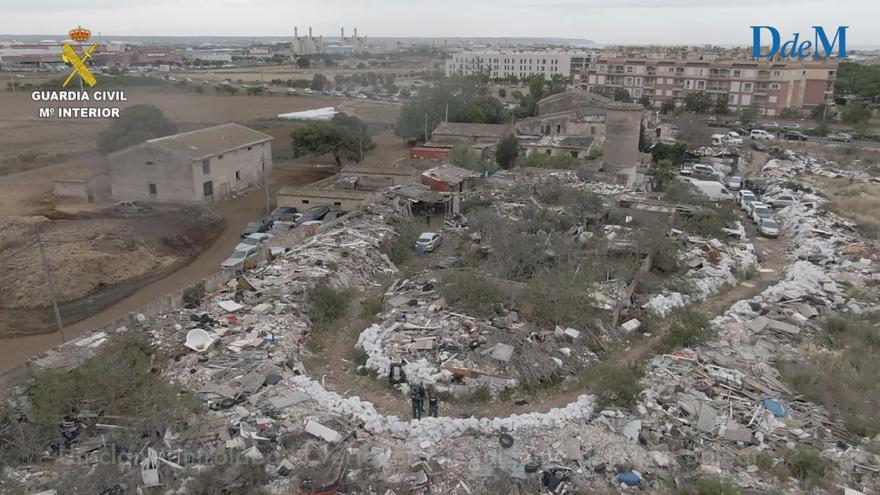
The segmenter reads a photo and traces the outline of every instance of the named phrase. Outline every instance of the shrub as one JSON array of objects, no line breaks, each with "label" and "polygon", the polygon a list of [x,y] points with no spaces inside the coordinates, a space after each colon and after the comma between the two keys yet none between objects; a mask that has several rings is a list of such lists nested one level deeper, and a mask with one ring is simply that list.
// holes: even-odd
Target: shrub
[{"label": "shrub", "polygon": [[670,351],[678,348],[689,347],[695,347],[710,339],[716,335],[717,331],[710,323],[709,319],[705,314],[695,311],[687,309],[675,309],[667,318],[669,326],[668,330],[661,340],[661,348],[665,351]]},{"label": "shrub", "polygon": [[511,297],[494,283],[485,278],[468,272],[447,271],[442,278],[443,283],[439,289],[440,294],[444,297],[449,305],[462,310],[472,315],[485,318],[489,318],[501,314],[505,304],[510,303]]},{"label": "shrub", "polygon": [[347,310],[350,301],[351,295],[349,290],[337,290],[322,282],[310,289],[307,294],[306,299],[306,310],[313,325],[321,327],[333,322],[345,314]]},{"label": "shrub", "polygon": [[642,372],[640,367],[615,367],[607,363],[601,363],[590,367],[581,372],[579,379],[580,384],[596,395],[598,409],[613,407],[629,408],[635,405],[643,388],[640,383]]},{"label": "shrub", "polygon": [[377,314],[381,313],[384,308],[383,302],[381,297],[377,296],[366,299],[361,302],[361,319],[372,321]]},{"label": "shrub", "polygon": [[794,477],[810,486],[820,479],[824,477],[829,470],[829,464],[827,460],[821,457],[820,453],[814,449],[806,448],[800,448],[789,451],[785,458],[785,465],[791,472]]},{"label": "shrub", "polygon": [[689,494],[696,495],[740,495],[741,491],[736,485],[719,478],[702,478],[695,481],[691,490],[689,490]]},{"label": "shrub", "polygon": [[395,225],[398,236],[392,236],[385,240],[380,248],[382,252],[388,256],[395,265],[400,265],[404,263],[412,257],[414,250],[415,243],[420,233],[413,222],[409,221],[403,221]]},{"label": "shrub", "polygon": [[721,210],[717,210],[705,208],[701,210],[680,218],[678,222],[680,229],[690,234],[707,237],[712,237],[716,238],[725,236],[723,230],[736,220],[736,216],[732,208]]}]

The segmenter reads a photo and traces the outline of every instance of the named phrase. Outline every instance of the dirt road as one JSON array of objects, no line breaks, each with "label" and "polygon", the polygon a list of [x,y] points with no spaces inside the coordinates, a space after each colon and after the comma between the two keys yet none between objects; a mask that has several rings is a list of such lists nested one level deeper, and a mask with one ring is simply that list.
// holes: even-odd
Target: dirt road
[{"label": "dirt road", "polygon": [[[240,233],[246,222],[265,215],[265,199],[263,191],[255,191],[244,197],[216,205],[216,212],[225,219],[226,223],[223,231],[214,243],[184,267],[138,289],[123,299],[95,315],[65,327],[65,334],[68,339],[85,334],[95,328],[102,326],[170,293],[191,285],[217,271],[219,265],[229,254],[232,248],[240,239]],[[55,332],[46,334],[0,340],[3,345],[0,349],[0,374],[21,365],[34,355],[52,348],[61,342],[60,333]],[[276,168],[273,193],[283,185],[296,185],[310,183],[326,176],[323,172],[284,171]]]}]

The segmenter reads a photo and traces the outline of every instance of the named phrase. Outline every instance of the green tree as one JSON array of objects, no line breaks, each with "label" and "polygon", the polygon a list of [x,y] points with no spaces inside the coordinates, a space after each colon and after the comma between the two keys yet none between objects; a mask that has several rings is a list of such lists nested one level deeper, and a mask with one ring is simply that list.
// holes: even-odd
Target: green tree
[{"label": "green tree", "polygon": [[644,108],[648,109],[652,109],[652,106],[650,98],[647,94],[643,94],[639,99],[638,101]]},{"label": "green tree", "polygon": [[263,90],[263,88],[258,86],[251,86],[247,88],[247,94],[250,95],[254,95],[254,96],[262,94]]},{"label": "green tree", "polygon": [[702,91],[697,92],[691,92],[686,95],[684,99],[685,108],[689,111],[699,114],[706,113],[714,106],[710,96],[706,93]]},{"label": "green tree", "polygon": [[613,100],[618,102],[631,103],[632,99],[629,92],[623,88],[615,88],[613,94]]},{"label": "green tree", "polygon": [[730,109],[728,105],[728,95],[724,94],[718,96],[715,102],[714,109],[714,113],[718,114],[725,115],[730,113]]},{"label": "green tree", "polygon": [[503,169],[508,169],[512,168],[520,151],[519,143],[515,135],[511,135],[501,139],[497,145],[496,150],[496,163]]},{"label": "green tree", "polygon": [[841,118],[843,122],[856,125],[866,125],[870,119],[872,114],[870,106],[864,102],[851,101],[844,106],[841,112]]},{"label": "green tree", "polygon": [[822,103],[811,109],[811,117],[818,122],[825,122],[829,121],[831,116],[827,111],[826,103]]},{"label": "green tree", "polygon": [[325,89],[329,82],[327,78],[323,74],[319,73],[313,76],[310,86],[310,89],[317,91],[321,91]]},{"label": "green tree", "polygon": [[674,167],[679,167],[684,163],[687,146],[685,143],[678,142],[676,143],[666,143],[658,142],[653,147],[651,152],[653,163],[658,163],[664,160],[669,160]]},{"label": "green tree", "polygon": [[747,126],[754,122],[757,119],[758,113],[757,109],[753,106],[741,109],[739,118],[743,126]]},{"label": "green tree", "polygon": [[118,119],[114,120],[109,127],[98,134],[97,141],[97,146],[100,152],[106,154],[139,144],[149,139],[170,135],[177,132],[177,126],[163,115],[161,110],[155,106],[142,104],[132,106],[122,110]]},{"label": "green tree", "polygon": [[504,98],[507,96],[507,92],[505,88],[500,88],[498,91],[498,95],[500,98]]},{"label": "green tree", "polygon": [[880,94],[880,65],[874,64],[866,64],[843,61],[839,65],[834,84],[835,92],[838,96],[843,96],[852,95],[870,98],[877,98]]},{"label": "green tree", "polygon": [[357,162],[361,160],[362,155],[376,146],[368,133],[365,125],[355,117],[340,113],[328,122],[315,122],[309,123],[291,132],[291,142],[294,153],[297,157],[306,154],[320,155],[332,153],[337,166],[341,168],[343,159]]},{"label": "green tree", "polygon": [[458,120],[462,122],[477,123],[500,124],[508,121],[508,113],[501,101],[494,97],[490,96],[478,96],[471,99],[462,110],[462,114],[458,116]]},{"label": "green tree", "polygon": [[676,106],[674,101],[668,100],[670,101],[664,101],[661,105],[660,109],[660,113],[666,115],[671,113],[675,110]]}]

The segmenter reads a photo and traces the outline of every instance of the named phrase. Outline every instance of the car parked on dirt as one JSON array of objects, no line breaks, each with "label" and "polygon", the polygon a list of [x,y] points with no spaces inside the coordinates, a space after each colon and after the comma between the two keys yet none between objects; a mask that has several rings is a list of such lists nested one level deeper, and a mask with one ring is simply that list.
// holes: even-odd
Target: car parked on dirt
[{"label": "car parked on dirt", "polygon": [[783,194],[768,200],[765,200],[765,202],[775,209],[783,208],[793,204],[797,202],[797,198],[791,195]]},{"label": "car parked on dirt", "polygon": [[741,189],[743,181],[741,176],[731,176],[727,182],[727,186],[729,190],[737,191]]},{"label": "car parked on dirt", "polygon": [[266,243],[266,242],[274,237],[272,234],[266,233],[261,233],[257,233],[251,234],[244,238],[239,244],[235,246],[234,250],[242,250],[247,249],[253,247],[258,247]]},{"label": "car parked on dirt", "polygon": [[756,195],[752,191],[748,190],[740,190],[737,195],[737,202],[739,203],[741,210],[748,211],[750,202],[757,201]]},{"label": "car parked on dirt", "polygon": [[416,249],[421,252],[432,252],[442,243],[442,235],[435,232],[423,232],[416,241]]},{"label": "car parked on dirt", "polygon": [[767,237],[778,237],[779,233],[779,227],[776,221],[771,217],[761,217],[758,223],[758,229],[761,234]]},{"label": "car parked on dirt", "polygon": [[751,205],[751,217],[753,221],[758,226],[762,218],[772,218],[772,212],[766,204],[758,202],[753,202]]},{"label": "car parked on dirt", "polygon": [[242,238],[245,238],[252,234],[257,233],[263,233],[267,232],[271,229],[273,221],[269,220],[261,220],[259,221],[252,221],[247,224],[241,235]]},{"label": "car parked on dirt", "polygon": [[119,201],[113,205],[113,210],[118,213],[131,214],[135,214],[146,213],[152,211],[152,208],[146,205],[136,201]]},{"label": "car parked on dirt", "polygon": [[227,269],[231,268],[235,268],[243,265],[246,260],[256,256],[258,250],[254,247],[249,247],[248,249],[236,250],[226,260],[221,263],[221,268]]}]

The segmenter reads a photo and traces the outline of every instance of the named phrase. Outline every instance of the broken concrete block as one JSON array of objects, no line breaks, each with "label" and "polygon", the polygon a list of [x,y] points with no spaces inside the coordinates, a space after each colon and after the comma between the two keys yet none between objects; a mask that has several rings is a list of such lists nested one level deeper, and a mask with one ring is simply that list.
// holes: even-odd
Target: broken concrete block
[{"label": "broken concrete block", "polygon": [[560,452],[565,460],[570,461],[575,461],[579,460],[583,457],[580,446],[579,442],[573,438],[568,438],[564,440],[560,449]]},{"label": "broken concrete block", "polygon": [[639,420],[634,420],[626,424],[623,430],[623,435],[629,439],[634,443],[638,443],[638,438],[642,428],[642,422]]},{"label": "broken concrete block", "polygon": [[697,424],[697,428],[705,432],[711,432],[715,427],[716,416],[718,415],[716,410],[710,406],[701,403]]},{"label": "broken concrete block", "polygon": [[723,435],[722,435],[725,440],[748,443],[752,441],[752,433],[749,429],[733,420],[729,419]]},{"label": "broken concrete block", "polygon": [[564,334],[567,338],[571,340],[575,340],[579,337],[580,333],[580,332],[570,327],[565,329]]},{"label": "broken concrete block", "polygon": [[264,456],[256,446],[252,446],[252,447],[243,452],[243,456],[247,459],[253,462],[261,462],[264,458]]},{"label": "broken concrete block", "polygon": [[304,428],[306,432],[314,436],[322,439],[328,442],[334,443],[339,441],[343,438],[338,432],[319,423],[311,420],[309,420]]},{"label": "broken concrete block", "polygon": [[767,327],[772,330],[779,332],[785,333],[791,335],[799,335],[800,329],[796,326],[791,324],[776,320],[771,319],[768,323]]},{"label": "broken concrete block", "polygon": [[494,347],[494,349],[491,355],[494,359],[505,362],[509,362],[511,358],[514,351],[514,347],[506,344],[501,343],[497,343]]},{"label": "broken concrete block", "polygon": [[758,333],[762,331],[767,327],[769,323],[769,319],[763,316],[758,316],[748,324],[749,329],[753,332]]},{"label": "broken concrete block", "polygon": [[303,402],[309,399],[308,395],[300,391],[294,391],[287,394],[274,397],[268,399],[270,406],[275,409],[283,409]]},{"label": "broken concrete block", "polygon": [[797,306],[797,311],[808,319],[818,316],[818,311],[813,307],[805,303]]},{"label": "broken concrete block", "polygon": [[566,356],[571,356],[571,349],[566,347],[564,347],[559,349],[560,353],[561,353]]},{"label": "broken concrete block", "polygon": [[239,310],[245,307],[244,306],[234,301],[228,300],[218,301],[218,306],[224,310],[231,313]]},{"label": "broken concrete block", "polygon": [[622,329],[628,332],[631,332],[637,330],[641,327],[641,322],[637,319],[631,319],[621,325]]},{"label": "broken concrete block", "polygon": [[556,366],[563,366],[564,362],[560,359],[555,357],[550,358],[558,365]]},{"label": "broken concrete block", "polygon": [[668,467],[670,464],[670,460],[668,456],[658,451],[651,451],[650,454],[653,459],[658,466],[662,468]]}]

